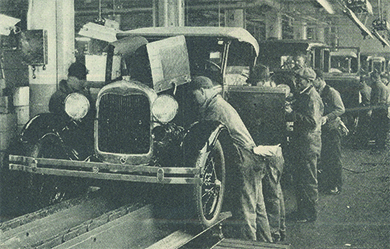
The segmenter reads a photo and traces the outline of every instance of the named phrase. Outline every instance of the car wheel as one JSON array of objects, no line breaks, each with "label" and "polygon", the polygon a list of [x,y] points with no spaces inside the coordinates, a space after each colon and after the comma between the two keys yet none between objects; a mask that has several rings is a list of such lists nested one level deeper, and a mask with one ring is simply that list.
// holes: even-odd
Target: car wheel
[{"label": "car wheel", "polygon": [[[56,176],[34,174],[30,174],[28,178],[28,190],[33,198],[32,203],[34,203],[35,209],[38,209],[50,205],[58,203],[65,199],[70,191],[71,187],[74,186],[73,180],[66,179]],[[34,144],[26,146],[26,156],[37,158],[69,159],[66,154],[58,139],[58,137],[54,135],[48,134],[39,140]]]},{"label": "car wheel", "polygon": [[[218,139],[215,145],[210,152],[199,155],[197,162],[204,162],[203,165],[196,165],[201,168],[201,171],[200,177],[201,179],[201,184],[195,185],[194,188],[194,198],[197,216],[204,227],[210,227],[216,222],[221,211],[224,195],[226,178],[224,152]],[[200,158],[205,157],[207,158]]]}]

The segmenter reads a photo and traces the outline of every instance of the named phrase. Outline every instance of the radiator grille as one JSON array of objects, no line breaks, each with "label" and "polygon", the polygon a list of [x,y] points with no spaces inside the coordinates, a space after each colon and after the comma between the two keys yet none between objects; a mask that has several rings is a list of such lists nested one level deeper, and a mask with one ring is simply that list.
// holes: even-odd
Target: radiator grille
[{"label": "radiator grille", "polygon": [[105,152],[129,154],[143,154],[148,152],[150,148],[150,105],[147,96],[138,94],[139,95],[128,95],[124,96],[115,94],[106,94],[101,98],[99,106],[98,129],[98,146],[99,150]]}]

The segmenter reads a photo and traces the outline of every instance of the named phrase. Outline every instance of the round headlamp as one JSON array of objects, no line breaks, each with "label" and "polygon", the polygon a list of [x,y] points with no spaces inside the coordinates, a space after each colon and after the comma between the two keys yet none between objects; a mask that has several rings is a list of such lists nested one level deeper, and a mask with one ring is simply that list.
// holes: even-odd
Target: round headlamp
[{"label": "round headlamp", "polygon": [[153,103],[152,108],[152,112],[154,116],[159,122],[163,123],[167,123],[171,121],[175,117],[177,113],[179,108],[178,103],[172,96],[168,95],[160,95]]},{"label": "round headlamp", "polygon": [[83,94],[77,93],[71,93],[66,97],[65,102],[65,112],[72,118],[76,120],[80,120],[86,116],[90,108],[90,104],[88,99]]}]

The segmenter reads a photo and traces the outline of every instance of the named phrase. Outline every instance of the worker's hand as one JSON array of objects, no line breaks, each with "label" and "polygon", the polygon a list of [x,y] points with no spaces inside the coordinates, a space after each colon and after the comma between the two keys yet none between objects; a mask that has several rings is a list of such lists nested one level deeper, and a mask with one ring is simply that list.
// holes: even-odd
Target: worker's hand
[{"label": "worker's hand", "polygon": [[325,123],[328,121],[328,117],[326,116],[322,116],[321,119],[321,125],[327,124]]}]

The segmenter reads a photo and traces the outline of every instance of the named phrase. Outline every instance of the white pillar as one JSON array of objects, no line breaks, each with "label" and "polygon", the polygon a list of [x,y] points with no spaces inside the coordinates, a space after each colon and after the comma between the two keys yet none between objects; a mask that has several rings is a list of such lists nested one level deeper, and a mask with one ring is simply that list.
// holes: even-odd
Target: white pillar
[{"label": "white pillar", "polygon": [[282,18],[281,14],[277,11],[273,9],[270,11],[266,12],[266,37],[267,39],[271,38],[276,39],[282,39]]},{"label": "white pillar", "polygon": [[29,67],[30,97],[30,116],[43,112],[48,112],[48,105],[51,95],[56,91],[58,82],[67,76],[67,67],[75,60],[74,51],[74,0],[29,0],[29,6],[27,20],[28,31],[37,29],[47,31],[47,47],[48,61],[44,71],[42,67],[37,67],[33,77],[32,66]]},{"label": "white pillar", "polygon": [[323,25],[318,24],[318,26],[316,28],[316,40],[320,41],[325,42],[325,27],[324,29]]},{"label": "white pillar", "polygon": [[159,26],[162,27],[169,27],[184,26],[185,24],[185,7],[184,0],[159,0],[158,5],[158,14]]},{"label": "white pillar", "polygon": [[294,39],[302,40],[306,40],[307,38],[307,26],[306,22],[298,21],[294,21],[294,26],[293,24],[294,30]]}]

